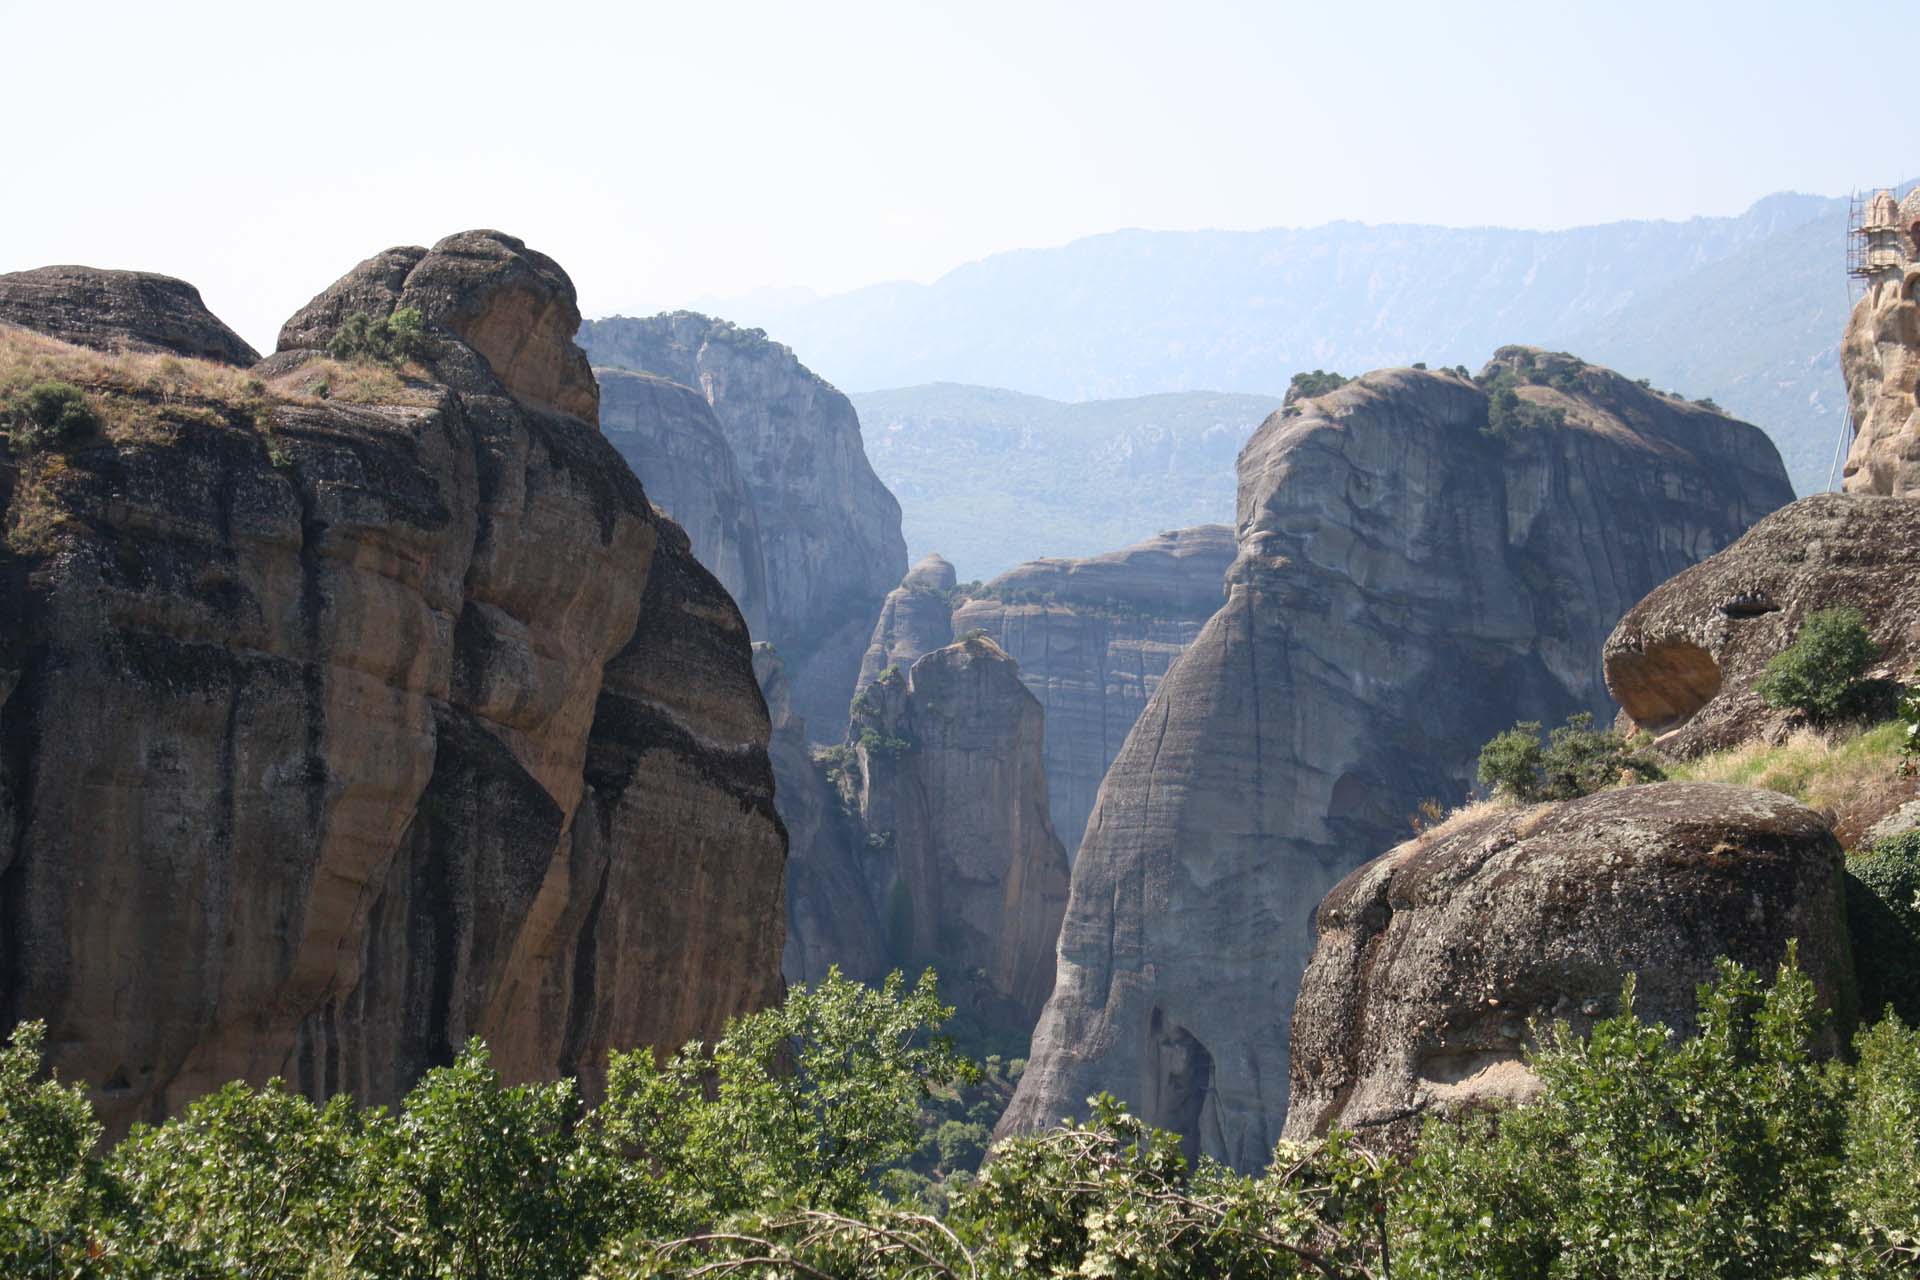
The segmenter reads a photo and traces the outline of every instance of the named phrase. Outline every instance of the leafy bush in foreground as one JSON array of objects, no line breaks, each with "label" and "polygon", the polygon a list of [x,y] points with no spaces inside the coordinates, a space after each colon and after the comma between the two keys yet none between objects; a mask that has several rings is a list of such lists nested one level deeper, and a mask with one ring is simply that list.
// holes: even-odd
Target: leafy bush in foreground
[{"label": "leafy bush in foreground", "polygon": [[1769,706],[1800,711],[1816,723],[1827,723],[1858,710],[1863,694],[1861,679],[1878,652],[1860,612],[1851,608],[1834,608],[1809,613],[1791,645],[1771,659],[1754,687]]},{"label": "leafy bush in foreground", "polygon": [[1873,1017],[1890,1005],[1908,1023],[1920,1023],[1920,830],[1881,840],[1849,855],[1846,861],[1846,902],[1848,923],[1862,1010]]},{"label": "leafy bush in foreground", "polygon": [[1591,713],[1581,712],[1569,717],[1565,725],[1552,730],[1544,747],[1540,739],[1541,722],[1527,720],[1496,736],[1481,749],[1476,773],[1480,782],[1495,793],[1526,803],[1578,799],[1630,778],[1637,782],[1660,781],[1666,776],[1660,764],[1649,755],[1636,750],[1617,732],[1593,730]]},{"label": "leafy bush in foreground", "polygon": [[605,1103],[585,1110],[572,1084],[505,1086],[478,1045],[424,1079],[396,1114],[234,1084],[96,1156],[98,1130],[81,1091],[36,1078],[42,1033],[28,1023],[0,1055],[0,1273],[10,1277],[221,1277],[536,1280],[711,1276],[929,1278],[1200,1277],[1738,1277],[1761,1280],[1914,1275],[1920,1255],[1920,1036],[1893,1018],[1858,1036],[1855,1065],[1818,1060],[1821,1023],[1811,982],[1788,964],[1771,985],[1726,962],[1702,990],[1698,1037],[1682,1041],[1633,1013],[1631,980],[1620,1013],[1580,1039],[1562,1025],[1546,1030],[1528,1060],[1543,1089],[1529,1107],[1431,1121],[1410,1161],[1372,1155],[1347,1135],[1280,1147],[1257,1177],[1186,1157],[1176,1136],[1155,1130],[1103,1096],[1086,1122],[1003,1141],[980,1176],[954,1193],[944,1218],[886,1201],[878,1175],[914,1149],[919,1101],[969,1073],[933,1032],[949,1014],[927,980],[909,993],[897,976],[877,993],[833,977],[776,1008],[737,1020],[708,1052],[695,1045],[661,1064],[648,1051],[614,1058]]}]

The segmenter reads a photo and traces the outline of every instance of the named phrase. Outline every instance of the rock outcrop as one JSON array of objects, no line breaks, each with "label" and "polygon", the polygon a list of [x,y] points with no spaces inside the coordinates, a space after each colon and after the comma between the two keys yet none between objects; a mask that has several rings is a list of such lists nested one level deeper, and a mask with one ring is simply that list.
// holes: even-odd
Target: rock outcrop
[{"label": "rock outcrop", "polygon": [[1077,852],[1102,779],[1171,663],[1222,603],[1225,573],[1236,552],[1231,528],[1211,525],[1165,533],[1121,550],[1083,559],[1044,559],[1021,565],[988,583],[952,616],[955,635],[981,628],[1018,661],[1022,680],[1043,705],[1047,727],[1046,765],[1053,825],[1071,854]]},{"label": "rock outcrop", "polygon": [[1318,907],[1319,938],[1292,1016],[1291,1099],[1283,1137],[1307,1141],[1339,1126],[1391,1143],[1411,1140],[1428,1109],[1527,1099],[1538,1087],[1522,1056],[1538,1029],[1563,1020],[1580,1033],[1617,1012],[1624,976],[1636,974],[1635,1011],[1687,1035],[1695,1032],[1696,987],[1711,978],[1719,955],[1769,973],[1797,940],[1798,961],[1829,1007],[1846,1009],[1851,981],[1845,939],[1839,846],[1820,816],[1776,793],[1701,782],[1621,788],[1563,804],[1468,813],[1400,846],[1345,878]]},{"label": "rock outcrop", "polygon": [[954,641],[952,595],[957,581],[954,567],[937,553],[923,558],[886,598],[862,663],[855,692],[856,697],[888,667],[909,667],[921,657]]},{"label": "rock outcrop", "polygon": [[197,289],[183,280],[151,273],[72,266],[52,266],[0,275],[0,323],[9,323],[79,345],[103,351],[167,352],[242,366],[254,365],[259,354],[206,308]]},{"label": "rock outcrop", "polygon": [[1853,308],[1841,344],[1841,365],[1847,386],[1849,415],[1856,431],[1844,468],[1844,488],[1851,493],[1920,497],[1920,401],[1916,401],[1916,380],[1920,378],[1920,187],[1896,204],[1890,192],[1877,192],[1868,203],[1865,231],[1869,240],[1867,289]]},{"label": "rock outcrop", "polygon": [[[565,273],[509,236],[475,231],[369,259],[295,316],[252,383],[200,361],[182,361],[186,390],[146,403],[138,379],[91,393],[142,410],[52,454],[0,453],[0,595],[0,1020],[46,1018],[54,1068],[89,1084],[110,1127],[154,1117],[229,1079],[284,1076],[302,1091],[387,1102],[477,1034],[513,1079],[580,1072],[592,1088],[608,1049],[712,1035],[728,1016],[778,997],[784,834],[773,810],[767,722],[740,613],[593,423],[598,391],[570,332],[578,311]],[[380,316],[406,305],[426,317],[425,352],[403,369],[345,365],[322,354],[333,329],[355,311]]]},{"label": "rock outcrop", "polygon": [[1505,347],[1477,382],[1447,372],[1382,371],[1268,418],[1239,457],[1238,548],[1224,603],[1164,678],[1105,777],[1080,851],[1059,946],[1059,974],[1004,1130],[1050,1125],[1104,1088],[1155,1124],[1183,1132],[1193,1148],[1247,1170],[1265,1165],[1286,1111],[1290,1012],[1313,944],[1312,909],[1347,872],[1398,842],[1421,799],[1462,796],[1480,743],[1521,718],[1549,720],[1606,706],[1599,647],[1612,623],[1649,588],[1721,548],[1791,495],[1778,455],[1759,430],[1565,357]]},{"label": "rock outcrop", "polygon": [[1624,616],[1605,643],[1604,660],[1608,688],[1634,726],[1660,735],[1661,750],[1683,756],[1726,747],[1779,730],[1789,714],[1768,708],[1753,688],[1769,659],[1791,643],[1809,612],[1843,605],[1860,610],[1882,651],[1878,676],[1905,679],[1920,662],[1920,499],[1828,493],[1803,499],[1770,515],[1726,549],[1658,586]]},{"label": "rock outcrop", "polygon": [[[888,667],[855,701],[846,744],[813,755],[811,775],[790,762],[776,730],[775,766],[792,832],[787,970],[790,980],[814,982],[835,962],[849,975],[871,981],[896,968],[915,974],[930,964],[940,971],[944,995],[963,1009],[967,1024],[999,1041],[1027,1036],[1053,983],[1053,947],[1067,896],[1068,858],[1047,817],[1043,709],[1020,682],[1015,662],[990,640],[978,636],[926,653],[909,667]],[[777,679],[769,679],[770,701],[780,718]]]},{"label": "rock outcrop", "polygon": [[726,438],[703,395],[665,378],[618,369],[595,369],[601,395],[600,420],[602,431],[645,484],[649,498],[687,532],[695,557],[715,575],[740,607],[752,635],[766,635],[768,591],[762,536],[754,504]]},{"label": "rock outcrop", "polygon": [[801,365],[792,352],[762,334],[685,311],[641,319],[614,317],[585,325],[580,338],[596,364],[651,373],[697,389],[706,397],[730,445],[753,501],[765,546],[768,631],[754,638],[774,642],[786,667],[795,705],[817,742],[838,740],[874,622],[887,595],[901,580],[907,568],[898,503],[875,476],[863,450],[857,416],[847,398]]}]

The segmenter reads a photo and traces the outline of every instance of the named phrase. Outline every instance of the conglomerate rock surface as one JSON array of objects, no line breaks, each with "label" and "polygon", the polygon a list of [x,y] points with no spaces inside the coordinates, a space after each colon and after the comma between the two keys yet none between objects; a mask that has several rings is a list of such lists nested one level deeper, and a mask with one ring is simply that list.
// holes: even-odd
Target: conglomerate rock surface
[{"label": "conglomerate rock surface", "polygon": [[753,331],[685,311],[638,319],[617,316],[587,323],[580,336],[596,364],[656,374],[699,390],[710,403],[752,497],[765,551],[767,631],[753,638],[774,643],[784,664],[796,709],[817,742],[836,742],[846,724],[847,709],[880,606],[908,569],[898,503],[874,473],[864,452],[857,415],[846,397],[801,365],[790,350]]},{"label": "conglomerate rock surface", "polygon": [[0,274],[0,323],[9,323],[83,346],[106,351],[167,352],[246,367],[260,359],[249,345],[207,309],[197,289],[187,282],[159,274],[66,265]]},{"label": "conglomerate rock surface", "polygon": [[1048,558],[1021,565],[988,583],[952,615],[954,635],[982,629],[1018,661],[1021,679],[1039,700],[1046,714],[1046,762],[1052,821],[1071,855],[1077,852],[1102,779],[1171,664],[1220,605],[1236,547],[1230,527],[1211,525],[1165,533],[1121,550],[1081,559]]},{"label": "conglomerate rock surface", "polygon": [[[0,929],[0,1020],[46,1019],[54,1068],[89,1085],[110,1128],[157,1116],[230,1079],[285,1076],[299,1091],[389,1102],[472,1035],[486,1038],[510,1078],[582,1074],[592,1089],[609,1047],[678,1044],[778,995],[784,833],[773,811],[767,720],[740,614],[593,423],[598,390],[571,333],[578,311],[565,273],[509,236],[477,231],[366,261],[290,320],[247,402],[166,400],[138,422],[37,453],[0,452]],[[427,319],[425,354],[398,370],[343,366],[321,350],[346,316],[417,306]]]},{"label": "conglomerate rock surface", "polygon": [[1868,258],[1875,271],[1851,313],[1841,344],[1841,361],[1855,433],[1844,468],[1844,489],[1851,493],[1920,497],[1920,402],[1916,398],[1920,376],[1920,188],[1896,205],[1888,192],[1877,193],[1869,203],[1867,225],[1874,230]]},{"label": "conglomerate rock surface", "polygon": [[1777,453],[1758,429],[1567,358],[1504,347],[1483,375],[1507,411],[1505,432],[1489,431],[1494,400],[1477,382],[1449,372],[1381,371],[1269,417],[1239,457],[1238,548],[1223,604],[1167,673],[1105,777],[1081,847],[1059,942],[1059,973],[1003,1131],[1050,1125],[1105,1089],[1200,1150],[1246,1170],[1264,1166],[1288,1103],[1290,1011],[1313,944],[1313,908],[1347,872],[1400,841],[1419,802],[1463,795],[1480,743],[1521,718],[1557,721],[1572,711],[1606,709],[1599,645],[1620,614],[1654,585],[1718,550],[1792,495]]},{"label": "conglomerate rock surface", "polygon": [[1343,879],[1318,907],[1319,938],[1292,1015],[1291,1098],[1283,1137],[1307,1141],[1337,1127],[1407,1143],[1427,1110],[1529,1098],[1539,1084],[1522,1059],[1538,1030],[1562,1020],[1578,1033],[1619,1012],[1623,979],[1635,975],[1635,1012],[1685,1035],[1695,1032],[1696,986],[1712,978],[1718,956],[1770,974],[1792,944],[1827,1007],[1846,1009],[1850,980],[1841,888],[1841,849],[1820,816],[1777,793],[1706,783],[1668,783],[1623,788],[1560,804],[1467,813],[1394,849]]},{"label": "conglomerate rock surface", "polygon": [[1726,549],[1656,587],[1621,619],[1604,646],[1605,673],[1611,692],[1634,726],[1660,735],[1661,749],[1682,756],[1726,747],[1785,728],[1789,714],[1767,707],[1753,687],[1772,657],[1791,644],[1809,613],[1846,606],[1860,612],[1881,651],[1874,676],[1906,680],[1920,660],[1920,499],[1848,493],[1807,497],[1770,515]]}]

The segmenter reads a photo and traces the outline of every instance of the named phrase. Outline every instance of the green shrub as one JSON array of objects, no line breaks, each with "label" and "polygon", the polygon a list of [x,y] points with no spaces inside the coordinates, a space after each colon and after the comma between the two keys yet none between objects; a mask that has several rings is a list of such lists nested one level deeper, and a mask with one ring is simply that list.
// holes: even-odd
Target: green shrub
[{"label": "green shrub", "polygon": [[1826,723],[1860,710],[1864,691],[1861,678],[1878,653],[1860,611],[1845,607],[1814,611],[1804,620],[1792,644],[1770,660],[1754,688],[1770,707],[1800,711],[1816,723]]},{"label": "green shrub", "polygon": [[1659,781],[1666,776],[1659,762],[1614,732],[1593,730],[1591,713],[1581,712],[1570,716],[1565,725],[1552,730],[1544,747],[1540,739],[1541,723],[1534,721],[1521,722],[1490,740],[1479,753],[1477,779],[1493,793],[1526,803],[1569,800],[1588,795],[1631,778],[1635,782]]},{"label": "green shrub", "polygon": [[1885,839],[1849,855],[1846,861],[1846,896],[1847,918],[1862,1011],[1871,1019],[1890,1006],[1908,1023],[1920,1025],[1920,830]]},{"label": "green shrub", "polygon": [[384,317],[376,318],[364,312],[353,312],[343,319],[328,345],[328,354],[339,360],[367,360],[389,362],[419,358],[427,353],[429,346],[422,313],[417,308],[403,307]]},{"label": "green shrub", "polygon": [[1916,685],[1903,690],[1896,707],[1896,715],[1902,726],[1902,735],[1900,749],[1903,765],[1902,772],[1911,777],[1920,767],[1920,673],[1916,673]]},{"label": "green shrub", "polygon": [[85,436],[98,426],[98,417],[81,388],[62,381],[42,381],[20,389],[0,403],[0,420],[6,421],[10,437],[16,446],[27,449],[47,447]]},{"label": "green shrub", "polygon": [[1488,402],[1488,423],[1483,432],[1502,441],[1510,441],[1523,432],[1543,428],[1555,428],[1565,425],[1566,410],[1538,405],[1521,398],[1513,385],[1501,385],[1490,392]]},{"label": "green shrub", "polygon": [[1316,369],[1310,372],[1295,373],[1283,398],[1283,408],[1294,405],[1297,401],[1313,398],[1335,390],[1347,384],[1351,379],[1339,373]]}]

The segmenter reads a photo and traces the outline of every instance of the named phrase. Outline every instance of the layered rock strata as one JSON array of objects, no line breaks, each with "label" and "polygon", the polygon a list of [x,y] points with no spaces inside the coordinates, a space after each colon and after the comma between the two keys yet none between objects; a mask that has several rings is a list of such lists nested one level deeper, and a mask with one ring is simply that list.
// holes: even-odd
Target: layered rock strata
[{"label": "layered rock strata", "polygon": [[1771,974],[1791,944],[1827,1007],[1846,1009],[1850,984],[1842,901],[1840,848],[1821,817],[1777,793],[1711,784],[1677,783],[1622,788],[1564,804],[1469,813],[1398,847],[1344,878],[1318,907],[1319,938],[1292,1015],[1291,1098],[1283,1137],[1304,1142],[1339,1126],[1391,1144],[1409,1142],[1430,1109],[1527,1100],[1539,1085],[1522,1058],[1537,1032],[1561,1021],[1580,1034],[1619,1011],[1623,979],[1635,975],[1635,1013],[1686,1035],[1696,1031],[1696,986],[1712,978],[1717,956]]},{"label": "layered rock strata", "polygon": [[601,393],[600,428],[638,476],[643,477],[649,499],[687,532],[695,557],[713,573],[739,606],[752,635],[766,635],[768,588],[763,539],[755,507],[727,439],[701,393],[662,377],[605,367],[594,371]]},{"label": "layered rock strata", "polygon": [[1383,371],[1269,417],[1240,455],[1237,546],[1224,603],[1163,679],[1103,781],[1076,865],[1059,947],[1059,974],[1004,1130],[1050,1125],[1102,1089],[1120,1096],[1152,1123],[1182,1132],[1191,1148],[1251,1170],[1267,1161],[1287,1107],[1290,1014],[1313,943],[1313,907],[1347,872],[1399,840],[1422,799],[1454,800],[1465,792],[1479,745],[1512,722],[1605,708],[1599,645],[1616,619],[1651,586],[1718,550],[1791,495],[1777,453],[1757,429],[1565,357],[1505,347],[1476,382],[1449,372]]},{"label": "layered rock strata", "polygon": [[1232,530],[1220,524],[1170,532],[1120,550],[1082,559],[1043,559],[1020,566],[990,581],[952,615],[954,634],[982,629],[1019,662],[1020,677],[1044,707],[1047,727],[1046,764],[1053,824],[1071,854],[1078,850],[1099,785],[1168,668],[1222,602],[1225,572],[1236,553]]},{"label": "layered rock strata", "polygon": [[[552,261],[493,231],[370,258],[296,314],[246,387],[198,361],[182,361],[191,390],[145,404],[138,381],[89,393],[141,409],[49,454],[6,453],[0,474],[7,537],[0,572],[0,1019],[45,1018],[56,1070],[89,1084],[110,1128],[159,1116],[228,1079],[283,1076],[301,1091],[389,1102],[472,1035],[485,1038],[512,1079],[580,1072],[592,1088],[608,1049],[712,1035],[728,1016],[778,997],[784,843],[766,750],[769,728],[740,614],[593,423],[598,391],[572,335],[579,319],[571,283]],[[417,307],[425,319],[424,351],[404,367],[330,360],[324,345],[347,317]]]},{"label": "layered rock strata", "polygon": [[888,667],[909,667],[922,656],[953,642],[952,596],[957,582],[954,567],[937,553],[923,558],[886,598],[862,663],[855,693],[856,697]]},{"label": "layered rock strata", "polygon": [[796,709],[818,742],[838,740],[876,616],[907,568],[898,504],[872,471],[863,448],[856,413],[846,397],[802,366],[789,349],[767,340],[764,334],[685,311],[641,319],[616,317],[589,323],[580,335],[596,364],[651,373],[697,389],[708,399],[751,495],[764,542],[767,631],[755,637],[774,643],[785,665]]},{"label": "layered rock strata", "polygon": [[1902,680],[1920,663],[1920,499],[1830,493],[1800,500],[1770,515],[1726,549],[1658,586],[1625,615],[1605,642],[1604,665],[1608,687],[1633,726],[1660,735],[1661,750],[1684,757],[1779,732],[1791,717],[1767,706],[1753,688],[1769,660],[1792,642],[1810,612],[1851,606],[1866,620],[1882,655],[1872,676]]}]

